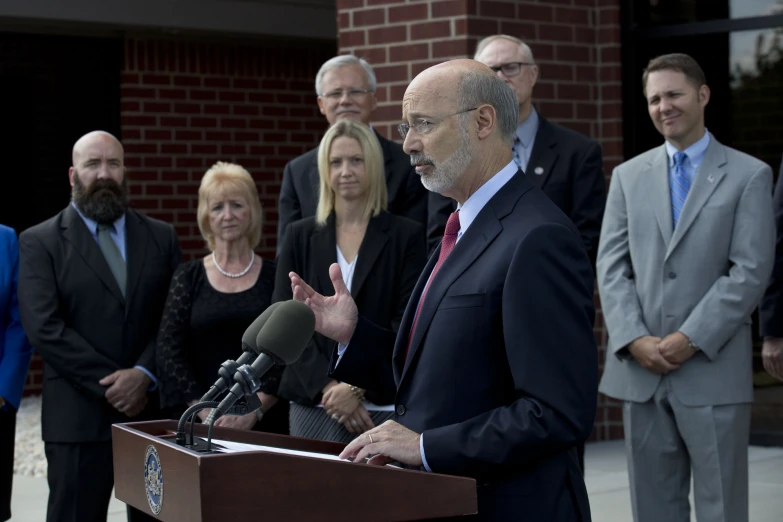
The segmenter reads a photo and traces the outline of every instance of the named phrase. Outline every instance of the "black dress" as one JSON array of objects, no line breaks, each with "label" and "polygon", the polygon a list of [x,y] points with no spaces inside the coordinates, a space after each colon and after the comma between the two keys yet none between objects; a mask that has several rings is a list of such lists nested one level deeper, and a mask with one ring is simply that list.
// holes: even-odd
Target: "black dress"
[{"label": "black dress", "polygon": [[[241,344],[242,336],[248,326],[270,305],[275,275],[275,261],[265,260],[255,285],[247,290],[235,293],[224,293],[216,290],[209,282],[202,258],[180,265],[173,275],[158,335],[156,357],[161,405],[168,414],[175,418],[184,411],[187,402],[199,399],[217,379],[219,366],[228,359],[236,360],[242,353]],[[287,434],[287,404],[280,400],[253,429]],[[271,371],[262,382],[261,391],[273,393],[279,385],[280,372]]]}]

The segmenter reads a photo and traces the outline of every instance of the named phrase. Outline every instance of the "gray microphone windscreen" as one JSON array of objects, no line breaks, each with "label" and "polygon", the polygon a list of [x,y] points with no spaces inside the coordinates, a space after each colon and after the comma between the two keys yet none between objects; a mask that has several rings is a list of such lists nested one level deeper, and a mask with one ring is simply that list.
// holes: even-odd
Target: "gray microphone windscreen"
[{"label": "gray microphone windscreen", "polygon": [[256,339],[261,329],[267,322],[274,312],[283,302],[278,302],[271,305],[255,319],[245,331],[242,338],[243,349],[252,349],[256,354],[260,353],[257,348]]},{"label": "gray microphone windscreen", "polygon": [[308,306],[298,301],[289,300],[280,303],[278,307],[264,326],[260,330],[256,339],[257,351],[269,354],[279,363],[290,364],[298,359],[312,337],[315,327],[315,316]]}]

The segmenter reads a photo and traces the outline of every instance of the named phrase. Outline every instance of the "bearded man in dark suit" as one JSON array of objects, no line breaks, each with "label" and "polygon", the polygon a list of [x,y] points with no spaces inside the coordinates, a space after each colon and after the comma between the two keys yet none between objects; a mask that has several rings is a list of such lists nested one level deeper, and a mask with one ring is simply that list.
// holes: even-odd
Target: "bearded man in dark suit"
[{"label": "bearded man in dark suit", "polygon": [[[49,496],[47,522],[75,520],[82,522],[105,521],[114,480],[110,426],[115,423],[151,418],[157,411],[154,344],[172,273],[182,258],[174,227],[129,209],[123,146],[113,135],[97,130],[80,138],[73,147],[73,164],[69,171],[73,201],[55,216],[23,232],[20,237],[19,301],[22,324],[33,346],[44,359],[42,430],[48,464]],[[129,507],[128,520],[143,520],[149,517]]]}]

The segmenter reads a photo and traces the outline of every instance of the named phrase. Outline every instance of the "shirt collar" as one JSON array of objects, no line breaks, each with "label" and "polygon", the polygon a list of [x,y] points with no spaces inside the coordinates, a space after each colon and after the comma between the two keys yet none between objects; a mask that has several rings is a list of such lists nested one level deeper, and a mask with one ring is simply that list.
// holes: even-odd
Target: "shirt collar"
[{"label": "shirt collar", "polygon": [[458,205],[460,225],[459,237],[464,234],[475,218],[488,202],[518,171],[518,167],[513,160],[485,183],[475,192],[468,199],[464,205]]},{"label": "shirt collar", "polygon": [[533,141],[537,132],[539,124],[539,118],[535,109],[531,107],[531,113],[517,128],[516,135],[523,147],[528,147]]},{"label": "shirt collar", "polygon": [[[86,217],[74,202],[72,200],[71,204],[77,212],[84,222],[88,229],[93,235],[97,235],[97,231],[98,223],[90,218]],[[118,219],[114,221],[112,225],[115,233],[121,231],[119,230],[124,230],[126,217],[124,212]]]},{"label": "shirt collar", "polygon": [[[704,136],[683,151],[687,156],[687,158],[694,170],[698,170],[699,167],[703,159],[710,142],[710,133],[705,129]],[[665,143],[665,147],[669,161],[669,165],[674,165],[674,154],[680,151],[673,145],[667,141]]]}]

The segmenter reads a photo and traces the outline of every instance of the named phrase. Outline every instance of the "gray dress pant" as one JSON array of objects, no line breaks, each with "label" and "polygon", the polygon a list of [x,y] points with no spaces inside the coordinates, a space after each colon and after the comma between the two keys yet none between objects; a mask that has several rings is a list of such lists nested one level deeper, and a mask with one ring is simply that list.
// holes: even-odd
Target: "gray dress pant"
[{"label": "gray dress pant", "polygon": [[689,492],[692,474],[693,478],[695,514],[698,522],[748,522],[748,452],[751,404],[689,407],[681,403],[672,392],[669,379],[664,376],[651,400],[644,403],[624,402],[623,417],[633,515],[635,522],[690,522]]}]

